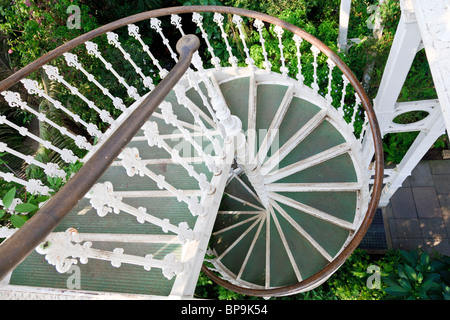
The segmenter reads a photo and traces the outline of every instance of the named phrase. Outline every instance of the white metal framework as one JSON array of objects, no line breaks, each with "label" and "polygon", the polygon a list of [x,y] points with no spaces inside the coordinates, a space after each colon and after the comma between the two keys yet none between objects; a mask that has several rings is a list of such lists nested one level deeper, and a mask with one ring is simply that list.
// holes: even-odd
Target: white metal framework
[{"label": "white metal framework", "polygon": [[[386,206],[393,195],[438,138],[450,129],[450,82],[448,78],[450,50],[450,2],[445,0],[422,1],[418,0],[400,0],[402,13],[376,98],[374,100],[374,106],[383,136],[390,133],[409,132],[419,132],[419,134],[400,163],[393,169],[385,169],[385,184],[379,206]],[[424,101],[396,102],[417,52],[425,48],[438,98]],[[424,119],[415,123],[405,124],[398,124],[393,121],[398,115],[412,111],[425,111],[429,115]],[[341,1],[342,14],[339,40],[345,42],[348,28],[348,20],[347,16],[350,11],[350,0]],[[364,148],[365,160],[370,161],[373,148],[369,144],[365,144]],[[342,48],[346,47],[343,42],[339,42]]]}]

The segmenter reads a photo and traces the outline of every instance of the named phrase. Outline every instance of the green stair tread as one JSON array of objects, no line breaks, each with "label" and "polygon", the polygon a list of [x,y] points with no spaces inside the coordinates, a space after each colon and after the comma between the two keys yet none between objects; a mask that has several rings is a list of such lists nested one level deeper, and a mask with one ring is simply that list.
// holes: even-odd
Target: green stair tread
[{"label": "green stair tread", "polygon": [[256,130],[257,128],[256,136],[258,140],[256,144],[260,146],[271,124],[284,97],[288,87],[283,85],[269,84],[257,84],[257,96],[256,119]]},{"label": "green stair tread", "polygon": [[[252,190],[253,194],[248,191],[246,187],[245,187],[235,178],[236,179],[232,179],[226,187],[225,192],[226,192],[248,202],[260,207],[264,207],[263,206],[259,201],[259,200],[255,198],[256,194],[252,187],[249,188]],[[248,181],[247,183],[243,180],[241,181],[247,185],[247,186],[251,185]]]},{"label": "green stair tread", "polygon": [[248,117],[249,99],[250,77],[242,77],[244,78],[239,78],[232,81],[225,82],[220,85],[221,90],[224,98],[232,114],[236,116],[241,119],[242,125],[242,129],[245,133],[248,128]]},{"label": "green stair tread", "polygon": [[[249,250],[253,240],[258,228],[258,223],[227,253],[221,260],[221,263],[227,266],[227,268],[237,276],[245,259],[246,255]],[[255,222],[256,221],[252,221],[247,227]]]},{"label": "green stair tread", "polygon": [[280,162],[279,166],[284,167],[291,164],[296,162],[307,158],[319,153],[327,150],[333,147],[346,142],[345,140],[336,128],[328,121],[324,120],[302,141]]},{"label": "green stair tread", "polygon": [[295,222],[299,225],[332,257],[338,253],[347,240],[349,235],[349,231],[332,223],[313,216],[279,202],[278,203]]},{"label": "green stair tread", "polygon": [[279,194],[319,210],[346,221],[353,222],[355,216],[357,205],[357,192],[276,192]]},{"label": "green stair tread", "polygon": [[315,115],[321,110],[318,106],[306,100],[299,97],[293,97],[293,98],[285,115],[282,124],[279,128],[279,146],[281,146],[285,143],[301,128]]},{"label": "green stair tread", "polygon": [[[149,146],[147,141],[131,141],[127,146],[127,148],[137,148],[139,151],[139,157],[144,160],[155,159],[170,159],[171,155],[163,148],[159,148],[158,146]],[[174,137],[170,139],[163,139],[172,149],[176,149],[181,157],[185,158],[188,160],[192,160],[193,157],[199,157],[200,155],[191,143],[187,141],[181,136],[177,137]],[[205,150],[212,150],[212,144],[206,137],[202,136],[194,137],[194,141]],[[176,133],[180,133],[178,130]]]},{"label": "green stair tread", "polygon": [[293,284],[298,282],[296,276],[285,247],[283,243],[279,232],[273,220],[273,216],[270,219],[270,286],[274,287],[285,286]]},{"label": "green stair tread", "polygon": [[329,263],[318,250],[275,210],[278,220],[286,238],[290,250],[301,275],[302,279],[306,279],[322,269]]},{"label": "green stair tread", "polygon": [[[228,230],[222,232],[218,234],[211,234],[211,242],[218,256],[219,256],[243,234],[256,220],[252,220],[247,222]],[[243,216],[242,220],[246,220]],[[250,219],[250,216],[246,217]]]},{"label": "green stair tread", "polygon": [[[89,259],[88,264],[76,264],[80,269],[80,290],[155,295],[168,296],[175,280],[175,277],[169,280],[163,276],[161,268],[153,268],[149,271],[145,270],[142,266],[133,265],[122,263],[120,268],[113,267],[109,261],[105,261],[93,259]],[[16,285],[68,289],[67,283],[74,272],[60,273],[56,271],[55,267],[47,263],[45,256],[33,251],[20,265],[16,267],[11,276],[10,284]],[[163,259],[165,255],[171,253],[175,254],[176,258],[180,260],[181,254],[181,245],[171,244],[141,244],[117,242],[93,242],[92,248],[101,249],[111,251],[115,248],[123,248],[125,254],[133,254],[141,256],[148,254],[153,254],[153,258],[158,259]]]},{"label": "green stair tread", "polygon": [[257,206],[261,208],[259,209],[254,207],[248,204],[243,203],[240,201],[233,198],[227,194],[224,194],[222,198],[221,203],[219,209],[221,211],[230,211],[228,210],[237,211],[260,211],[264,208],[261,206]]},{"label": "green stair tread", "polygon": [[[156,123],[158,127],[158,131],[160,135],[167,135],[177,133],[180,131],[175,127],[171,125],[166,125],[165,120],[161,118],[154,115],[152,115],[149,119],[148,121],[154,122]],[[144,135],[144,130],[140,129],[136,134],[135,137],[143,137]],[[156,108],[155,112],[161,114],[161,110]],[[185,129],[190,131],[191,133],[192,129],[190,128],[185,128]]]},{"label": "green stair tread", "polygon": [[[211,120],[212,120],[212,116],[207,107],[203,102],[202,97],[201,97],[199,92],[194,88],[190,88],[187,92],[186,90],[186,96]],[[211,100],[208,95],[205,85],[204,85],[202,81],[199,85],[200,92],[202,93],[204,98],[206,99],[210,106],[211,106]],[[208,128],[212,128],[212,126],[206,121],[204,121],[205,126]]]},{"label": "green stair tread", "polygon": [[249,257],[249,261],[243,271],[241,278],[243,280],[257,285],[264,286],[266,278],[265,274],[266,266],[266,227],[267,221],[264,221],[259,236],[256,241],[252,251]]},{"label": "green stair tread", "polygon": [[[154,180],[146,176],[142,177],[137,174],[131,177],[128,176],[125,169],[121,166],[111,166],[97,182],[102,183],[109,181],[113,184],[114,191],[153,191],[160,190]],[[162,163],[160,164],[148,164],[146,167],[154,173],[164,175],[167,182],[176,188],[182,190],[199,190],[198,181],[194,178],[189,176],[185,168],[180,165],[169,163]],[[196,172],[206,174],[207,179],[211,179],[212,174],[205,165],[191,163],[191,164]]]},{"label": "green stair tread", "polygon": [[[117,214],[112,211],[103,217],[99,217],[95,209],[92,208],[88,200],[84,198],[77,205],[61,222],[55,229],[55,231],[64,231],[70,228],[75,228],[81,233],[102,233],[125,234],[165,234],[160,227],[148,222],[139,223],[135,217],[123,211]],[[141,206],[147,209],[148,213],[160,219],[169,219],[170,223],[176,225],[182,222],[187,222],[189,227],[193,229],[197,218],[191,214],[187,207],[187,204],[180,202],[174,197],[162,197],[160,198],[123,198],[123,202],[137,208]]]},{"label": "green stair tread", "polygon": [[173,90],[169,92],[169,93],[164,100],[171,103],[173,112],[177,117],[177,119],[185,122],[193,124],[195,123],[194,118],[192,114],[189,109],[184,106],[179,104],[176,95],[174,91]]},{"label": "green stair tread", "polygon": [[329,160],[288,176],[276,181],[275,183],[334,183],[353,182],[357,182],[357,177],[353,162],[349,154],[343,154]]}]

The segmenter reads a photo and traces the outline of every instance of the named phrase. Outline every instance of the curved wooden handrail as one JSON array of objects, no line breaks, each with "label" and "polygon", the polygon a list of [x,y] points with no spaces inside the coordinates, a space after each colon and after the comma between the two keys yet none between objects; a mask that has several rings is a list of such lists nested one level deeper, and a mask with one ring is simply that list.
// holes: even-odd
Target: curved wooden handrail
[{"label": "curved wooden handrail", "polygon": [[[336,64],[346,77],[354,88],[359,97],[368,117],[372,138],[374,142],[375,160],[374,180],[370,202],[365,217],[353,238],[342,252],[322,270],[305,280],[293,285],[270,289],[256,289],[239,287],[217,276],[204,265],[202,269],[213,281],[226,288],[242,294],[257,296],[280,296],[294,294],[319,284],[321,279],[328,277],[341,266],[359,244],[371,223],[380,199],[383,180],[383,148],[380,129],[377,121],[375,112],[367,95],[354,74],[338,55],[318,39],[300,28],[280,19],[261,13],[245,9],[222,6],[181,6],[154,10],[138,14],[115,21],[78,37],[55,49],[18,71],[0,83],[0,91],[6,90],[23,78],[27,76],[49,62],[79,45],[109,31],[144,20],[174,14],[180,14],[198,12],[216,12],[224,14],[234,14],[244,16],[277,25],[299,36],[316,47]],[[0,279],[4,274],[1,265],[7,264],[0,261]],[[1,247],[14,238],[12,237],[0,247],[0,255],[4,261]],[[59,196],[60,201],[68,201]],[[32,218],[22,229],[33,220]],[[51,199],[56,198],[61,191]]]},{"label": "curved wooden handrail", "polygon": [[38,246],[87,193],[117,157],[156,109],[189,68],[193,54],[199,47],[201,41],[194,35],[186,35],[177,42],[177,50],[180,55],[179,61],[162,81],[148,95],[140,104],[111,135],[98,150],[81,168],[31,219],[0,246],[0,280],[4,277]]}]

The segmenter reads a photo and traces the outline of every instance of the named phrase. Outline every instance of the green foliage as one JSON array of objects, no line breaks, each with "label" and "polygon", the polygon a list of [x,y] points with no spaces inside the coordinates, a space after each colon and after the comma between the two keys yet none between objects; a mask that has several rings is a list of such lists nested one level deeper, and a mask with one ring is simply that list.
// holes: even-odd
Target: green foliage
[{"label": "green foliage", "polygon": [[383,146],[385,154],[385,160],[387,164],[394,163],[400,163],[406,153],[416,138],[419,132],[402,132],[400,133],[396,133],[386,134],[384,137]]},{"label": "green foliage", "polygon": [[[33,0],[18,0],[8,8],[0,8],[0,13],[3,17],[4,23],[0,24],[0,30],[9,36],[8,45],[13,51],[11,58],[15,66],[24,66],[52,50],[72,39],[99,26],[90,13],[89,6],[83,4],[78,0],[61,0],[55,1]],[[81,29],[71,29],[67,28],[66,22],[69,16],[66,9],[71,5],[77,5],[80,7],[81,19]]]},{"label": "green foliage", "polygon": [[[444,299],[450,300],[450,257],[444,256],[432,258],[428,253],[417,250],[408,251],[398,250],[392,250],[381,256],[371,256],[363,249],[356,249],[346,261],[325,283],[310,291],[291,296],[271,299],[280,300],[375,300],[398,299],[431,299],[435,300]],[[197,283],[195,297],[207,299],[228,300],[234,300],[257,299],[254,297],[244,296],[230,291],[215,284],[202,272]],[[369,271],[371,266],[377,266],[380,271],[380,287],[368,287],[369,277],[373,274]]]},{"label": "green foliage", "polygon": [[14,228],[19,228],[37,211],[39,203],[47,200],[49,197],[33,197],[28,194],[28,202],[22,203],[17,204],[13,209],[10,209],[17,192],[16,187],[14,187],[7,191],[2,200],[3,205],[3,209],[0,209],[0,221],[4,224],[8,224],[8,221]]},{"label": "green foliage", "polygon": [[432,259],[428,253],[417,250],[412,251],[401,251],[401,258],[394,271],[383,279],[389,285],[385,290],[389,298],[394,299],[419,300],[450,300],[450,257],[446,256]]}]

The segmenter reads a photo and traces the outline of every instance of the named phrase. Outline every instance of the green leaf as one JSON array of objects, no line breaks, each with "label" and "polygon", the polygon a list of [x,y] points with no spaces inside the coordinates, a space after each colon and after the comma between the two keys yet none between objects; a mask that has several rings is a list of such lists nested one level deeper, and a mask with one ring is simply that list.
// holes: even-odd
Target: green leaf
[{"label": "green leaf", "polygon": [[412,289],[411,285],[409,281],[405,279],[399,279],[398,282],[402,287],[408,289],[406,290],[410,290]]},{"label": "green leaf", "polygon": [[415,257],[416,252],[415,251],[409,252],[402,250],[400,250],[400,252],[402,256],[406,261],[407,263],[411,265],[415,265],[417,261],[417,259]]},{"label": "green leaf", "polygon": [[19,228],[25,224],[26,220],[25,221],[24,217],[17,215],[11,215],[10,220],[13,226],[17,228]]},{"label": "green leaf", "polygon": [[407,278],[407,276],[405,272],[404,271],[404,266],[402,265],[398,265],[397,268],[397,272],[400,278],[408,279]]},{"label": "green leaf", "polygon": [[407,289],[401,286],[395,285],[393,285],[385,289],[385,292],[393,296],[404,296],[408,294],[410,290]]},{"label": "green leaf", "polygon": [[6,212],[6,210],[0,210],[0,218],[2,218]]},{"label": "green leaf", "polygon": [[3,206],[7,209],[10,207],[15,196],[16,190],[16,188],[14,187],[8,191],[3,198],[2,203],[3,201]]},{"label": "green leaf", "polygon": [[427,252],[423,252],[420,258],[420,263],[424,266],[429,264],[430,262],[430,257],[428,253]]},{"label": "green leaf", "polygon": [[407,265],[406,264],[404,269],[406,273],[408,276],[416,281],[417,279],[417,275],[415,271],[411,266]]},{"label": "green leaf", "polygon": [[27,213],[36,210],[38,207],[30,203],[21,203],[23,204],[19,204],[15,207],[15,211],[19,213]]}]

